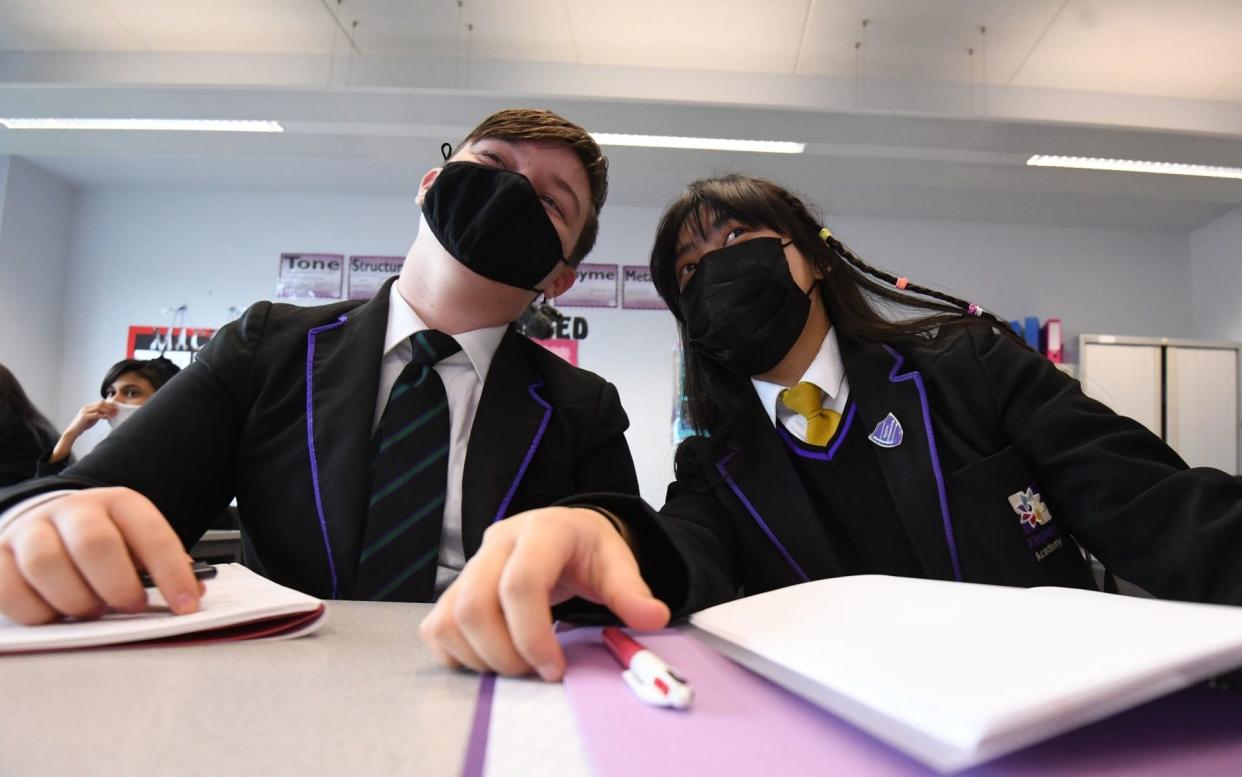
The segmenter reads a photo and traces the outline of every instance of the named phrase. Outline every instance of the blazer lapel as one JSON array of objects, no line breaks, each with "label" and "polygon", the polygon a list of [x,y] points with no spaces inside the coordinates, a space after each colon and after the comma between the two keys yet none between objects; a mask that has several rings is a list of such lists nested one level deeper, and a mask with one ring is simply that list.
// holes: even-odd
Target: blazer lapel
[{"label": "blazer lapel", "polygon": [[727,454],[716,463],[716,469],[745,511],[789,567],[794,579],[798,582],[840,575],[841,567],[825,533],[817,530],[820,520],[790,460],[786,445],[756,401],[752,409],[756,416],[753,423],[756,433],[744,448]]},{"label": "blazer lapel", "polygon": [[388,317],[390,280],[370,301],[342,315],[336,321],[311,329],[307,334],[307,447],[318,522],[332,579],[333,599],[352,592],[370,487],[371,429],[373,424],[381,361]]},{"label": "blazer lapel", "polygon": [[921,374],[910,367],[903,356],[889,346],[852,343],[843,338],[841,342],[842,357],[861,429],[872,435],[883,474],[898,514],[912,543],[915,554],[930,577],[941,579],[962,579],[943,475],[941,471],[930,410]]},{"label": "blazer lapel", "polygon": [[485,381],[471,431],[465,462],[462,485],[462,532],[465,555],[469,559],[479,547],[484,530],[492,523],[508,516],[513,499],[544,436],[555,409],[543,396],[543,380],[526,358],[520,335],[510,326],[498,347]]}]

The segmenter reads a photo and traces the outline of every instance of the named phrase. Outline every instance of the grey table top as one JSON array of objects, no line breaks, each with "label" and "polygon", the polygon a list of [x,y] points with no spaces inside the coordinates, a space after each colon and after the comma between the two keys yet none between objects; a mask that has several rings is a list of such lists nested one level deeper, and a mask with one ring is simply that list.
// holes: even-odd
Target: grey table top
[{"label": "grey table top", "polygon": [[479,682],[478,676],[438,668],[418,636],[417,627],[430,605],[331,602],[326,624],[314,635],[296,640],[161,648],[111,649],[0,658],[0,776],[17,777],[172,775],[226,777],[245,775],[458,775],[461,770]]}]

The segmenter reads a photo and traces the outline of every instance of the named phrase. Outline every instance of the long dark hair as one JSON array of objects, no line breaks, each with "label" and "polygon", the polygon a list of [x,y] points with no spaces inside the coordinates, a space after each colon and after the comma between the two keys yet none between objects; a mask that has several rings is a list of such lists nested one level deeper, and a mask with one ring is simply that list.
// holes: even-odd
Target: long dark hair
[{"label": "long dark hair", "polygon": [[8,427],[22,422],[37,433],[47,445],[59,438],[55,428],[51,423],[36,407],[31,401],[15,376],[5,365],[0,364],[0,427]]},{"label": "long dark hair", "polygon": [[766,179],[736,174],[695,181],[663,212],[649,262],[655,287],[677,320],[685,368],[686,421],[699,434],[718,435],[735,431],[729,423],[745,411],[746,401],[752,393],[749,378],[688,347],[684,321],[679,306],[680,291],[675,273],[676,251],[681,233],[686,227],[702,239],[718,219],[733,219],[752,228],[768,228],[790,239],[823,277],[817,287],[838,337],[873,343],[906,344],[926,341],[935,331],[977,324],[984,319],[1021,343],[1006,322],[974,305],[947,294],[911,283],[867,264],[836,237],[823,233],[822,220],[802,198]]}]

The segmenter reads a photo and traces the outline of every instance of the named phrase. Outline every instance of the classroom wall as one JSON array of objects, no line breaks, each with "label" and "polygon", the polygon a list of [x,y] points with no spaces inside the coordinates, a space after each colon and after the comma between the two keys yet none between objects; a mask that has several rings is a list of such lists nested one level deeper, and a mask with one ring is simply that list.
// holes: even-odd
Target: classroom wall
[{"label": "classroom wall", "polygon": [[1191,298],[1192,330],[1196,338],[1219,340],[1242,341],[1242,207],[1238,207],[1191,233],[1189,237],[1189,247],[1191,259]]},{"label": "classroom wall", "polygon": [[65,318],[63,308],[69,250],[69,237],[75,194],[75,187],[18,157],[0,157],[0,360],[13,371],[34,403],[57,424],[69,420],[60,416],[61,356]]},{"label": "classroom wall", "polygon": [[[229,308],[273,296],[279,254],[283,251],[404,254],[418,224],[412,197],[105,188],[84,190],[78,197],[73,226],[62,367],[64,391],[58,412],[66,417],[93,396],[101,374],[123,353],[128,325],[165,323],[159,309],[187,302],[195,325],[218,326],[230,319]],[[1191,321],[1187,242],[1184,235],[984,223],[917,221],[842,216],[831,219],[836,232],[865,257],[1010,315],[1062,316],[1070,336],[1079,332],[1189,336]],[[632,421],[628,439],[636,457],[644,496],[660,503],[672,470],[671,418],[675,329],[666,311],[564,310],[587,319],[589,334],[580,346],[580,364],[615,382]],[[659,209],[609,205],[592,262],[644,264]],[[83,438],[78,451],[84,452],[102,436],[102,431]]]}]

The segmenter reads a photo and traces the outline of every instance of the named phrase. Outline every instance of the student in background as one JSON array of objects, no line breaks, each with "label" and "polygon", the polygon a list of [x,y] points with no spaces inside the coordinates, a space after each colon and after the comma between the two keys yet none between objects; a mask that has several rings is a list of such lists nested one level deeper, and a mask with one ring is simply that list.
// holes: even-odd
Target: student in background
[{"label": "student in background", "polygon": [[[1096,586],[1080,545],[1118,575],[1164,598],[1242,605],[1242,480],[1214,469],[1190,469],[1166,444],[1139,424],[1084,396],[1078,383],[1017,340],[1005,322],[973,305],[870,267],[828,231],[800,198],[771,181],[735,175],[696,182],[664,212],[651,255],[652,279],[678,322],[685,358],[688,419],[699,434],[680,444],[667,501],[658,513],[633,496],[598,494],[577,495],[568,507],[535,511],[499,526],[422,625],[424,636],[446,663],[506,671],[536,670],[547,679],[558,676],[564,661],[550,628],[549,605],[571,594],[619,604],[612,610],[632,627],[663,626],[661,601],[677,613],[688,613],[731,598],[825,577],[870,573],[1021,586]],[[588,506],[613,516],[628,534],[628,544],[594,519]]]},{"label": "student in background", "polygon": [[144,404],[170,379],[181,370],[171,361],[163,357],[149,360],[123,359],[109,368],[100,386],[101,401],[90,403],[82,407],[61,434],[54,447],[40,456],[37,467],[39,476],[58,474],[72,463],[72,447],[83,433],[94,426],[102,419],[106,419],[113,428],[119,427],[136,409]]},{"label": "student in background", "polygon": [[612,384],[570,364],[514,331],[512,324],[539,295],[556,296],[573,285],[576,267],[594,244],[607,187],[607,161],[586,130],[549,111],[514,109],[493,114],[472,131],[443,165],[427,172],[418,188],[423,220],[399,275],[371,300],[307,307],[261,302],[218,332],[171,385],[63,475],[0,493],[0,613],[26,624],[96,614],[106,605],[130,612],[146,605],[134,562],[145,566],[175,613],[195,611],[200,594],[184,551],[235,495],[247,544],[246,563],[277,582],[325,598],[428,601],[451,582],[494,522],[586,489],[637,494],[637,478],[624,434],[628,421]]},{"label": "student in background", "polygon": [[55,428],[30,400],[17,379],[7,367],[0,363],[0,487],[15,484],[36,476],[36,460],[52,443],[56,438]]}]

